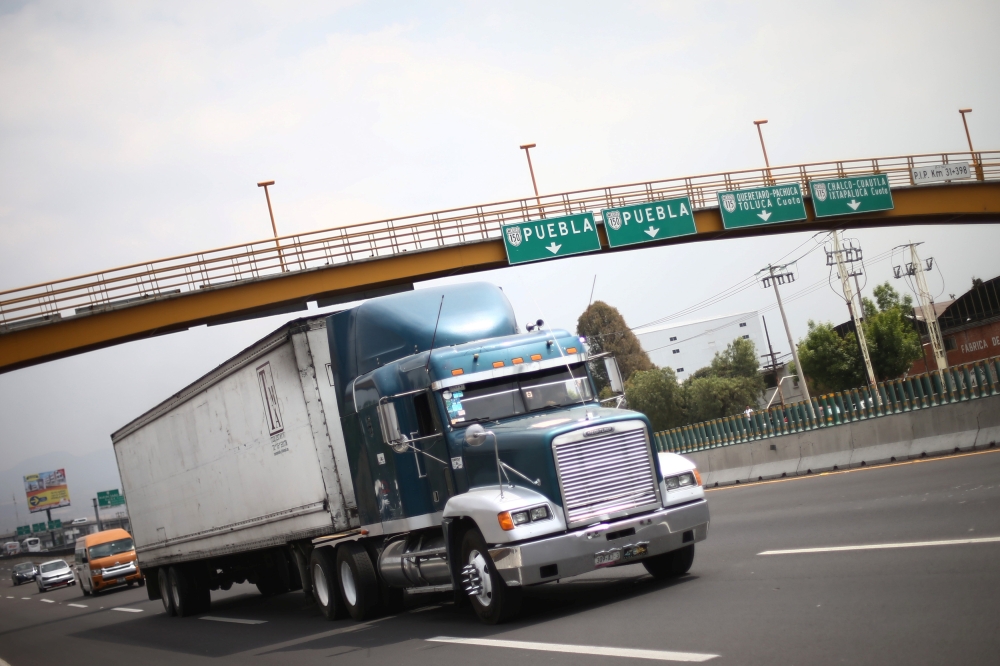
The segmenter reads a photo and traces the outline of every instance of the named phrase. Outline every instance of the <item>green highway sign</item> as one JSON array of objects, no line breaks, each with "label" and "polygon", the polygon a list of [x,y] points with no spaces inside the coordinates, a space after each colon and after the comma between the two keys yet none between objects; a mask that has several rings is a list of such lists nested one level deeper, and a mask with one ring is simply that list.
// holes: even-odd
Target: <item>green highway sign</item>
[{"label": "green highway sign", "polygon": [[502,228],[503,236],[509,264],[516,264],[556,258],[600,250],[601,246],[594,219],[593,213],[587,212],[567,216],[509,224]]},{"label": "green highway sign", "polygon": [[689,197],[682,197],[602,210],[602,216],[610,247],[616,247],[649,242],[666,238],[695,234],[696,230]]},{"label": "green highway sign", "polygon": [[120,495],[118,489],[106,491],[100,491],[97,493],[98,505],[101,507],[109,507],[123,505],[125,502],[124,497]]},{"label": "green highway sign", "polygon": [[17,536],[31,535],[31,525],[26,525],[24,526],[17,526]]},{"label": "green highway sign", "polygon": [[717,194],[724,227],[730,229],[803,220],[807,218],[801,190],[798,182],[759,188],[753,188],[723,192]]},{"label": "green highway sign", "polygon": [[893,209],[893,202],[887,176],[882,173],[855,177],[810,181],[813,208],[817,218],[822,217],[863,213]]},{"label": "green highway sign", "polygon": [[62,524],[61,519],[54,520],[48,521],[48,530],[53,530],[61,528]]},{"label": "green highway sign", "polygon": [[41,532],[46,531],[46,525],[45,521],[40,523],[36,523],[31,525],[32,532]]}]

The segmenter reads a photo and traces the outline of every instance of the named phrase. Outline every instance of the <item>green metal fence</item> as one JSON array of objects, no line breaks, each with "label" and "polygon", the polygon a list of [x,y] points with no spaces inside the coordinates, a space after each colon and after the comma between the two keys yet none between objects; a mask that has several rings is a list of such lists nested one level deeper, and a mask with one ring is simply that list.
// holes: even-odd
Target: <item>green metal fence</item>
[{"label": "green metal fence", "polygon": [[970,364],[954,366],[944,371],[936,371],[880,382],[876,386],[877,395],[873,395],[870,386],[822,395],[812,399],[756,411],[750,416],[739,414],[654,433],[655,445],[659,451],[686,453],[742,443],[921,409],[997,395],[1000,391],[1000,355]]}]

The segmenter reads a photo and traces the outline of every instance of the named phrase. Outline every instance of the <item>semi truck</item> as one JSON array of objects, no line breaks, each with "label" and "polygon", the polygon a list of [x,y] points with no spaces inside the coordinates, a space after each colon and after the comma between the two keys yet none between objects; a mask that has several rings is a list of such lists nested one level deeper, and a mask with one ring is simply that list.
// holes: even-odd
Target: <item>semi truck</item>
[{"label": "semi truck", "polygon": [[249,581],[267,596],[302,589],[327,617],[362,620],[401,608],[407,595],[450,592],[486,623],[502,622],[518,614],[523,589],[608,567],[639,564],[655,577],[682,576],[692,566],[695,544],[707,538],[709,511],[697,469],[684,457],[656,451],[645,414],[600,405],[588,354],[580,337],[539,324],[522,333],[503,290],[484,282],[420,289],[377,298],[328,316],[308,317],[289,322],[112,434],[139,561],[150,599],[161,599],[166,613],[183,617],[208,610],[212,591]]}]

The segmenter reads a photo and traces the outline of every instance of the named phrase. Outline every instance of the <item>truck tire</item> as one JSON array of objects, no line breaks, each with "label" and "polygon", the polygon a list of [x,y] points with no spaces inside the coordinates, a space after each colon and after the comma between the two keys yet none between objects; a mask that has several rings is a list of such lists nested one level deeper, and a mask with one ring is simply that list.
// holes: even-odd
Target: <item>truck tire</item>
[{"label": "truck tire", "polygon": [[169,616],[174,616],[177,614],[170,591],[169,570],[167,567],[162,567],[157,570],[158,586],[161,594],[161,598],[165,613]]},{"label": "truck tire", "polygon": [[683,548],[665,553],[642,560],[644,567],[654,578],[661,579],[675,578],[686,574],[690,569],[693,563],[694,553],[694,543]]},{"label": "truck tire", "polygon": [[210,592],[207,586],[203,585],[199,579],[189,567],[179,566],[171,566],[168,573],[171,601],[176,611],[176,616],[185,617],[207,611],[210,606]]},{"label": "truck tire", "polygon": [[379,584],[371,559],[364,547],[355,542],[347,542],[338,547],[336,556],[338,579],[342,600],[351,617],[359,621],[369,619],[376,614],[379,603]]},{"label": "truck tire", "polygon": [[309,576],[311,583],[312,595],[324,616],[329,620],[335,620],[342,619],[347,616],[347,612],[341,600],[338,586],[336,573],[337,569],[334,549],[329,547],[314,548],[310,556]]},{"label": "truck tire", "polygon": [[468,595],[474,611],[481,621],[488,624],[499,624],[514,618],[520,610],[522,596],[520,588],[507,586],[495,567],[483,537],[477,528],[471,528],[463,534],[461,542],[461,565],[463,569],[471,565],[477,575],[480,592]]}]

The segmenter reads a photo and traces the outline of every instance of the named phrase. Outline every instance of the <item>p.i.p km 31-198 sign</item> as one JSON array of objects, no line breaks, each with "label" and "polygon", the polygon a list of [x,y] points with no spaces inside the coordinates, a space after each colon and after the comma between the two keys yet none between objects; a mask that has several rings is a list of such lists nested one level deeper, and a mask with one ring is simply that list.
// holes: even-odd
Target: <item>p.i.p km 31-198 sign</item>
[{"label": "p.i.p km 31-198 sign", "polygon": [[764,187],[721,192],[717,194],[724,227],[730,229],[803,220],[807,218],[801,190],[798,182]]},{"label": "p.i.p km 31-198 sign", "polygon": [[550,259],[600,250],[600,242],[592,212],[586,212],[567,216],[516,223],[505,225],[502,229],[505,246],[510,265]]},{"label": "p.i.p km 31-198 sign", "polygon": [[693,234],[697,233],[689,197],[681,197],[607,209],[602,210],[602,216],[610,247],[615,247],[650,242],[667,238]]},{"label": "p.i.p km 31-198 sign", "polygon": [[883,174],[871,174],[863,176],[833,179],[817,180],[810,182],[813,209],[817,218],[823,217],[866,213],[893,209],[893,203],[887,175]]}]

